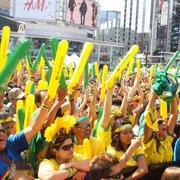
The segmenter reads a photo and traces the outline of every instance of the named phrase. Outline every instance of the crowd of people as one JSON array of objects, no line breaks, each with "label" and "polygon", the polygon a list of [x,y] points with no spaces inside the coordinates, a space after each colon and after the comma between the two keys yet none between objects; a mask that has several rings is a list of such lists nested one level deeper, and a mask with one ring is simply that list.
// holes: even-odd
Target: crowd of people
[{"label": "crowd of people", "polygon": [[[47,179],[51,180],[62,179],[70,179],[77,180],[90,179],[94,180],[109,179],[145,179],[150,171],[149,167],[153,165],[176,162],[176,167],[171,167],[165,170],[160,176],[162,180],[169,179],[166,177],[170,176],[175,180],[180,178],[180,170],[179,166],[180,158],[180,129],[179,102],[180,94],[177,89],[176,95],[167,102],[167,117],[162,116],[162,111],[166,111],[166,109],[162,109],[160,96],[152,89],[153,80],[156,76],[149,78],[150,71],[145,68],[141,68],[141,77],[137,76],[136,70],[132,71],[128,77],[126,74],[127,68],[122,72],[122,76],[114,82],[112,87],[106,87],[105,97],[101,98],[102,83],[101,78],[93,75],[91,69],[88,75],[88,85],[83,85],[84,74],[82,74],[80,79],[71,92],[59,85],[55,99],[51,99],[48,95],[47,91],[47,87],[38,88],[38,84],[41,79],[42,68],[48,69],[44,66],[37,68],[35,72],[28,73],[23,59],[20,70],[16,70],[9,79],[7,83],[0,92],[0,179]],[[34,98],[34,102],[32,114],[30,114],[30,121],[25,127],[26,117],[29,111],[19,106],[21,101],[26,107],[30,93]],[[133,172],[127,175],[123,173],[124,169],[135,167]],[[31,90],[27,91],[27,85],[30,80],[34,85],[34,91]],[[65,76],[67,84],[70,78],[68,67]]]}]

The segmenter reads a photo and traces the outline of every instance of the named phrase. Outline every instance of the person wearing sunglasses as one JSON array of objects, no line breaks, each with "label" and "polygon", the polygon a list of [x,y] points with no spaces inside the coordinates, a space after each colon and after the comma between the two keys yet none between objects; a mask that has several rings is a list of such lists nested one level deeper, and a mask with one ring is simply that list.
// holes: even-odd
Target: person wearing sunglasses
[{"label": "person wearing sunglasses", "polygon": [[[87,159],[90,158],[90,159],[97,155],[103,154],[105,152],[105,148],[104,144],[102,140],[91,136],[91,127],[89,119],[87,115],[85,115],[80,117],[76,120],[75,126],[74,124],[73,129],[73,131],[75,136],[74,137],[74,152],[75,152],[80,155],[85,155],[86,157],[87,153],[89,155],[85,158]],[[84,142],[85,138],[89,143],[90,149],[85,149],[84,146]],[[85,151],[89,151],[91,153],[89,153]]]},{"label": "person wearing sunglasses", "polygon": [[[132,129],[133,127],[131,121],[127,118],[121,115],[116,115],[111,118],[111,117],[112,95],[114,90],[114,87],[107,89],[106,97],[105,99],[103,115],[98,127],[97,134],[98,138],[104,139],[103,140],[107,148],[106,152],[111,154],[115,156],[119,159],[124,156],[124,155],[128,149],[129,145],[130,147],[134,136],[133,133]],[[137,166],[137,169],[126,179],[138,179],[144,176],[148,171],[147,163],[146,162],[144,152],[142,146],[140,146],[134,151],[132,155],[127,157],[128,159],[125,165],[125,167],[130,167]],[[110,126],[110,121],[114,121],[114,125]]]},{"label": "person wearing sunglasses", "polygon": [[150,99],[147,107],[145,113],[145,127],[144,132],[143,145],[148,165],[149,164],[155,164],[164,162],[168,162],[172,161],[173,155],[173,151],[172,146],[174,129],[175,127],[178,115],[178,104],[177,97],[174,97],[170,102],[170,115],[168,119],[163,119],[159,114],[158,116],[157,111],[155,114],[155,103],[158,98],[158,97],[154,92],[150,92]]},{"label": "person wearing sunglasses", "polygon": [[[78,158],[74,152],[73,151],[73,142],[71,136],[71,131],[67,134],[65,129],[61,128],[59,131],[59,134],[57,134],[55,140],[49,144],[49,148],[46,155],[46,159],[45,159],[40,163],[38,173],[38,177],[41,179],[49,179],[53,180],[58,179],[65,179],[70,178],[76,173],[77,169],[82,170],[84,170],[83,166],[87,167],[85,170],[89,167],[88,166],[87,162],[84,166],[84,163],[85,162],[76,162]],[[66,167],[66,164],[70,163],[72,160],[75,167]],[[82,169],[80,168],[83,167]]]},{"label": "person wearing sunglasses", "polygon": [[11,167],[12,162],[19,161],[17,162],[22,162],[23,160],[21,156],[21,153],[25,150],[29,149],[29,144],[27,143],[31,141],[31,140],[41,128],[43,124],[48,113],[49,108],[52,104],[52,100],[50,100],[47,96],[40,108],[38,113],[33,119],[29,126],[23,130],[16,134],[8,137],[1,124],[0,122],[0,179],[3,179],[9,175],[11,168]]}]

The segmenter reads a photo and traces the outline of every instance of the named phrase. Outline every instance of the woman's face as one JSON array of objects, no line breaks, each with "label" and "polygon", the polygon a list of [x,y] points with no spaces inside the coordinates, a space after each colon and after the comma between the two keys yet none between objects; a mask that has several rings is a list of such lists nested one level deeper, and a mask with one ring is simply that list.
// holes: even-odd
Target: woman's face
[{"label": "woman's face", "polygon": [[131,143],[132,137],[133,139],[133,133],[132,128],[127,128],[129,129],[122,130],[119,135],[120,141],[123,145],[130,145]]},{"label": "woman's face", "polygon": [[159,121],[158,122],[158,126],[159,130],[158,133],[159,137],[165,138],[167,135],[167,125],[166,121],[161,120]]},{"label": "woman's face", "polygon": [[56,155],[59,159],[66,161],[67,161],[73,158],[73,143],[71,138],[69,138],[65,140],[59,148]]}]

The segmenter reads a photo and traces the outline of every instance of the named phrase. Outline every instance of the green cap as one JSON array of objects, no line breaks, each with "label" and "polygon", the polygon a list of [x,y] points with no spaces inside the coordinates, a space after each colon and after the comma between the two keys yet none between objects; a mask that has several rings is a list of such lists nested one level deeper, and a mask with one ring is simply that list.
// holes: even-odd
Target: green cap
[{"label": "green cap", "polygon": [[85,115],[83,116],[82,116],[77,119],[75,124],[79,123],[80,122],[88,119],[88,117],[89,116]]}]

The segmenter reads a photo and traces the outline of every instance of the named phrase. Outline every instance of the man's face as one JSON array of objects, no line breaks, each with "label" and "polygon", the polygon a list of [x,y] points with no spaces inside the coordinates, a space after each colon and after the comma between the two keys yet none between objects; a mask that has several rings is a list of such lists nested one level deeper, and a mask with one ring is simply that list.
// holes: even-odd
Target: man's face
[{"label": "man's face", "polygon": [[76,136],[80,138],[84,138],[82,139],[87,138],[89,138],[90,137],[91,129],[89,120],[85,120],[78,123],[78,124],[74,126],[74,129],[73,127]]},{"label": "man's face", "polygon": [[3,151],[6,147],[6,141],[7,139],[6,132],[5,128],[4,130],[1,124],[0,125],[0,151]]}]

